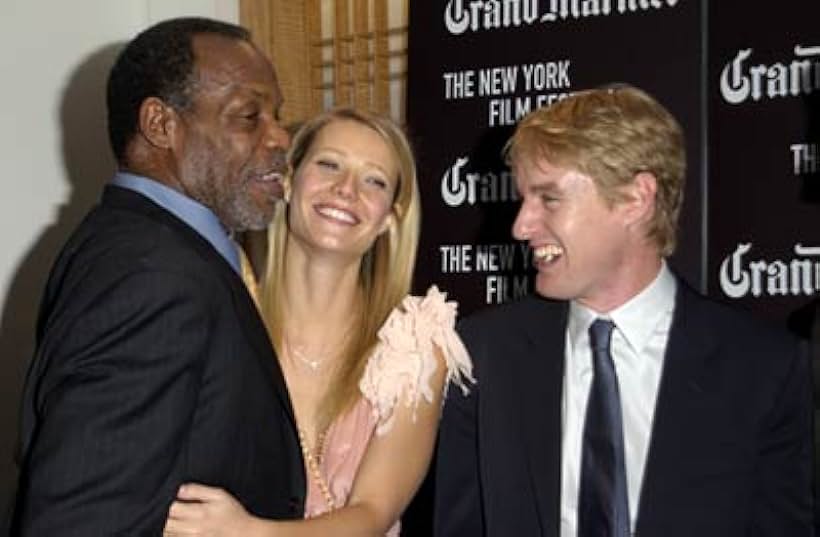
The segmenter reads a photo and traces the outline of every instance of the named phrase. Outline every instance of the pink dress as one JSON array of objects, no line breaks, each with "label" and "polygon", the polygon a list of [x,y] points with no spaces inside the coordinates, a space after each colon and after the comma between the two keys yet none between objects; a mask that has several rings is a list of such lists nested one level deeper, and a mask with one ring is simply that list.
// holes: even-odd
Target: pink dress
[{"label": "pink dress", "polygon": [[[424,297],[409,296],[391,313],[378,335],[379,341],[369,360],[359,386],[363,396],[349,412],[339,417],[326,432],[319,470],[332,495],[336,506],[346,505],[360,463],[373,435],[389,434],[392,424],[393,409],[400,404],[416,409],[420,404],[432,404],[433,396],[430,380],[439,364],[433,349],[438,348],[447,368],[446,389],[451,381],[466,391],[465,381],[473,382],[471,362],[465,348],[455,332],[456,303],[446,300],[446,296],[433,285]],[[307,468],[306,473],[308,484],[305,512],[305,518],[319,516],[330,509],[318,484]],[[388,537],[396,537],[400,534],[398,521],[388,532]]]}]

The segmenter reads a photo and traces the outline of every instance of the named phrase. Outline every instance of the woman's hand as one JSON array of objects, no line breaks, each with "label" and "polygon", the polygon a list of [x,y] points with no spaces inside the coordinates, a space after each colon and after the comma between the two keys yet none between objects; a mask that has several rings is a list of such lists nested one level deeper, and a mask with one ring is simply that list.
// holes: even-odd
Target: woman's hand
[{"label": "woman's hand", "polygon": [[249,514],[235,498],[222,489],[196,484],[185,484],[179,488],[177,498],[171,505],[164,529],[164,536],[241,537],[251,535],[256,518]]}]

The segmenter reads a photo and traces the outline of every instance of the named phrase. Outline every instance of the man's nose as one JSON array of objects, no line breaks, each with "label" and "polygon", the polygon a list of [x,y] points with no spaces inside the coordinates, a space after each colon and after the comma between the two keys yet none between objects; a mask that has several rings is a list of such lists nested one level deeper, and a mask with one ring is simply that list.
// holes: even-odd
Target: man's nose
[{"label": "man's nose", "polygon": [[512,227],[512,233],[515,239],[520,240],[527,240],[530,238],[533,227],[533,217],[531,209],[525,200],[522,201]]},{"label": "man's nose", "polygon": [[265,141],[266,146],[273,148],[277,148],[288,149],[290,144],[290,136],[287,130],[275,119],[271,119],[268,125]]}]

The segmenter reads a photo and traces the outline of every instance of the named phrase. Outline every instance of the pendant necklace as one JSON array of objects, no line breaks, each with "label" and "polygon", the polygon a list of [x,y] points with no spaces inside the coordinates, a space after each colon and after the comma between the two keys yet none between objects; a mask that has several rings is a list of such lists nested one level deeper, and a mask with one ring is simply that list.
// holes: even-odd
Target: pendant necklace
[{"label": "pendant necklace", "polygon": [[321,355],[317,358],[313,358],[306,353],[299,350],[298,346],[291,344],[289,340],[285,337],[285,344],[290,355],[295,358],[314,373],[318,373],[319,371],[327,360],[328,354],[326,353]]}]

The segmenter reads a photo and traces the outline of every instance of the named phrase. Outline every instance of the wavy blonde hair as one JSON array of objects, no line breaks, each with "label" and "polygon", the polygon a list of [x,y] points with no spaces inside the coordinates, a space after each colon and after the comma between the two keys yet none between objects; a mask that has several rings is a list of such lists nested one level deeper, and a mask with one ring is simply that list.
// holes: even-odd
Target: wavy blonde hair
[{"label": "wavy blonde hair", "polygon": [[[291,181],[297,180],[297,172],[317,135],[326,126],[337,121],[352,121],[374,130],[390,147],[399,165],[399,174],[392,209],[393,218],[387,231],[379,236],[362,258],[359,276],[359,290],[352,314],[355,318],[350,334],[342,350],[341,363],[320,406],[318,418],[321,431],[325,430],[335,418],[357,401],[360,394],[358,386],[369,356],[377,340],[377,333],[391,312],[409,292],[416,257],[420,225],[420,203],[414,157],[408,140],[401,128],[390,118],[350,108],[339,108],[325,112],[303,124],[294,136],[288,156]],[[277,352],[282,352],[285,319],[283,294],[288,248],[288,211],[286,206],[278,209],[268,232],[268,256],[261,287],[260,302],[262,313]]]},{"label": "wavy blonde hair", "polygon": [[557,166],[574,169],[592,178],[602,196],[611,204],[624,200],[620,188],[631,183],[639,172],[650,172],[657,180],[654,215],[646,235],[655,242],[661,255],[668,256],[675,250],[678,218],[683,199],[686,165],[685,145],[682,129],[670,112],[644,91],[628,85],[618,84],[576,93],[547,107],[535,110],[522,119],[504,149],[508,163],[525,160],[533,161],[544,159]]}]

